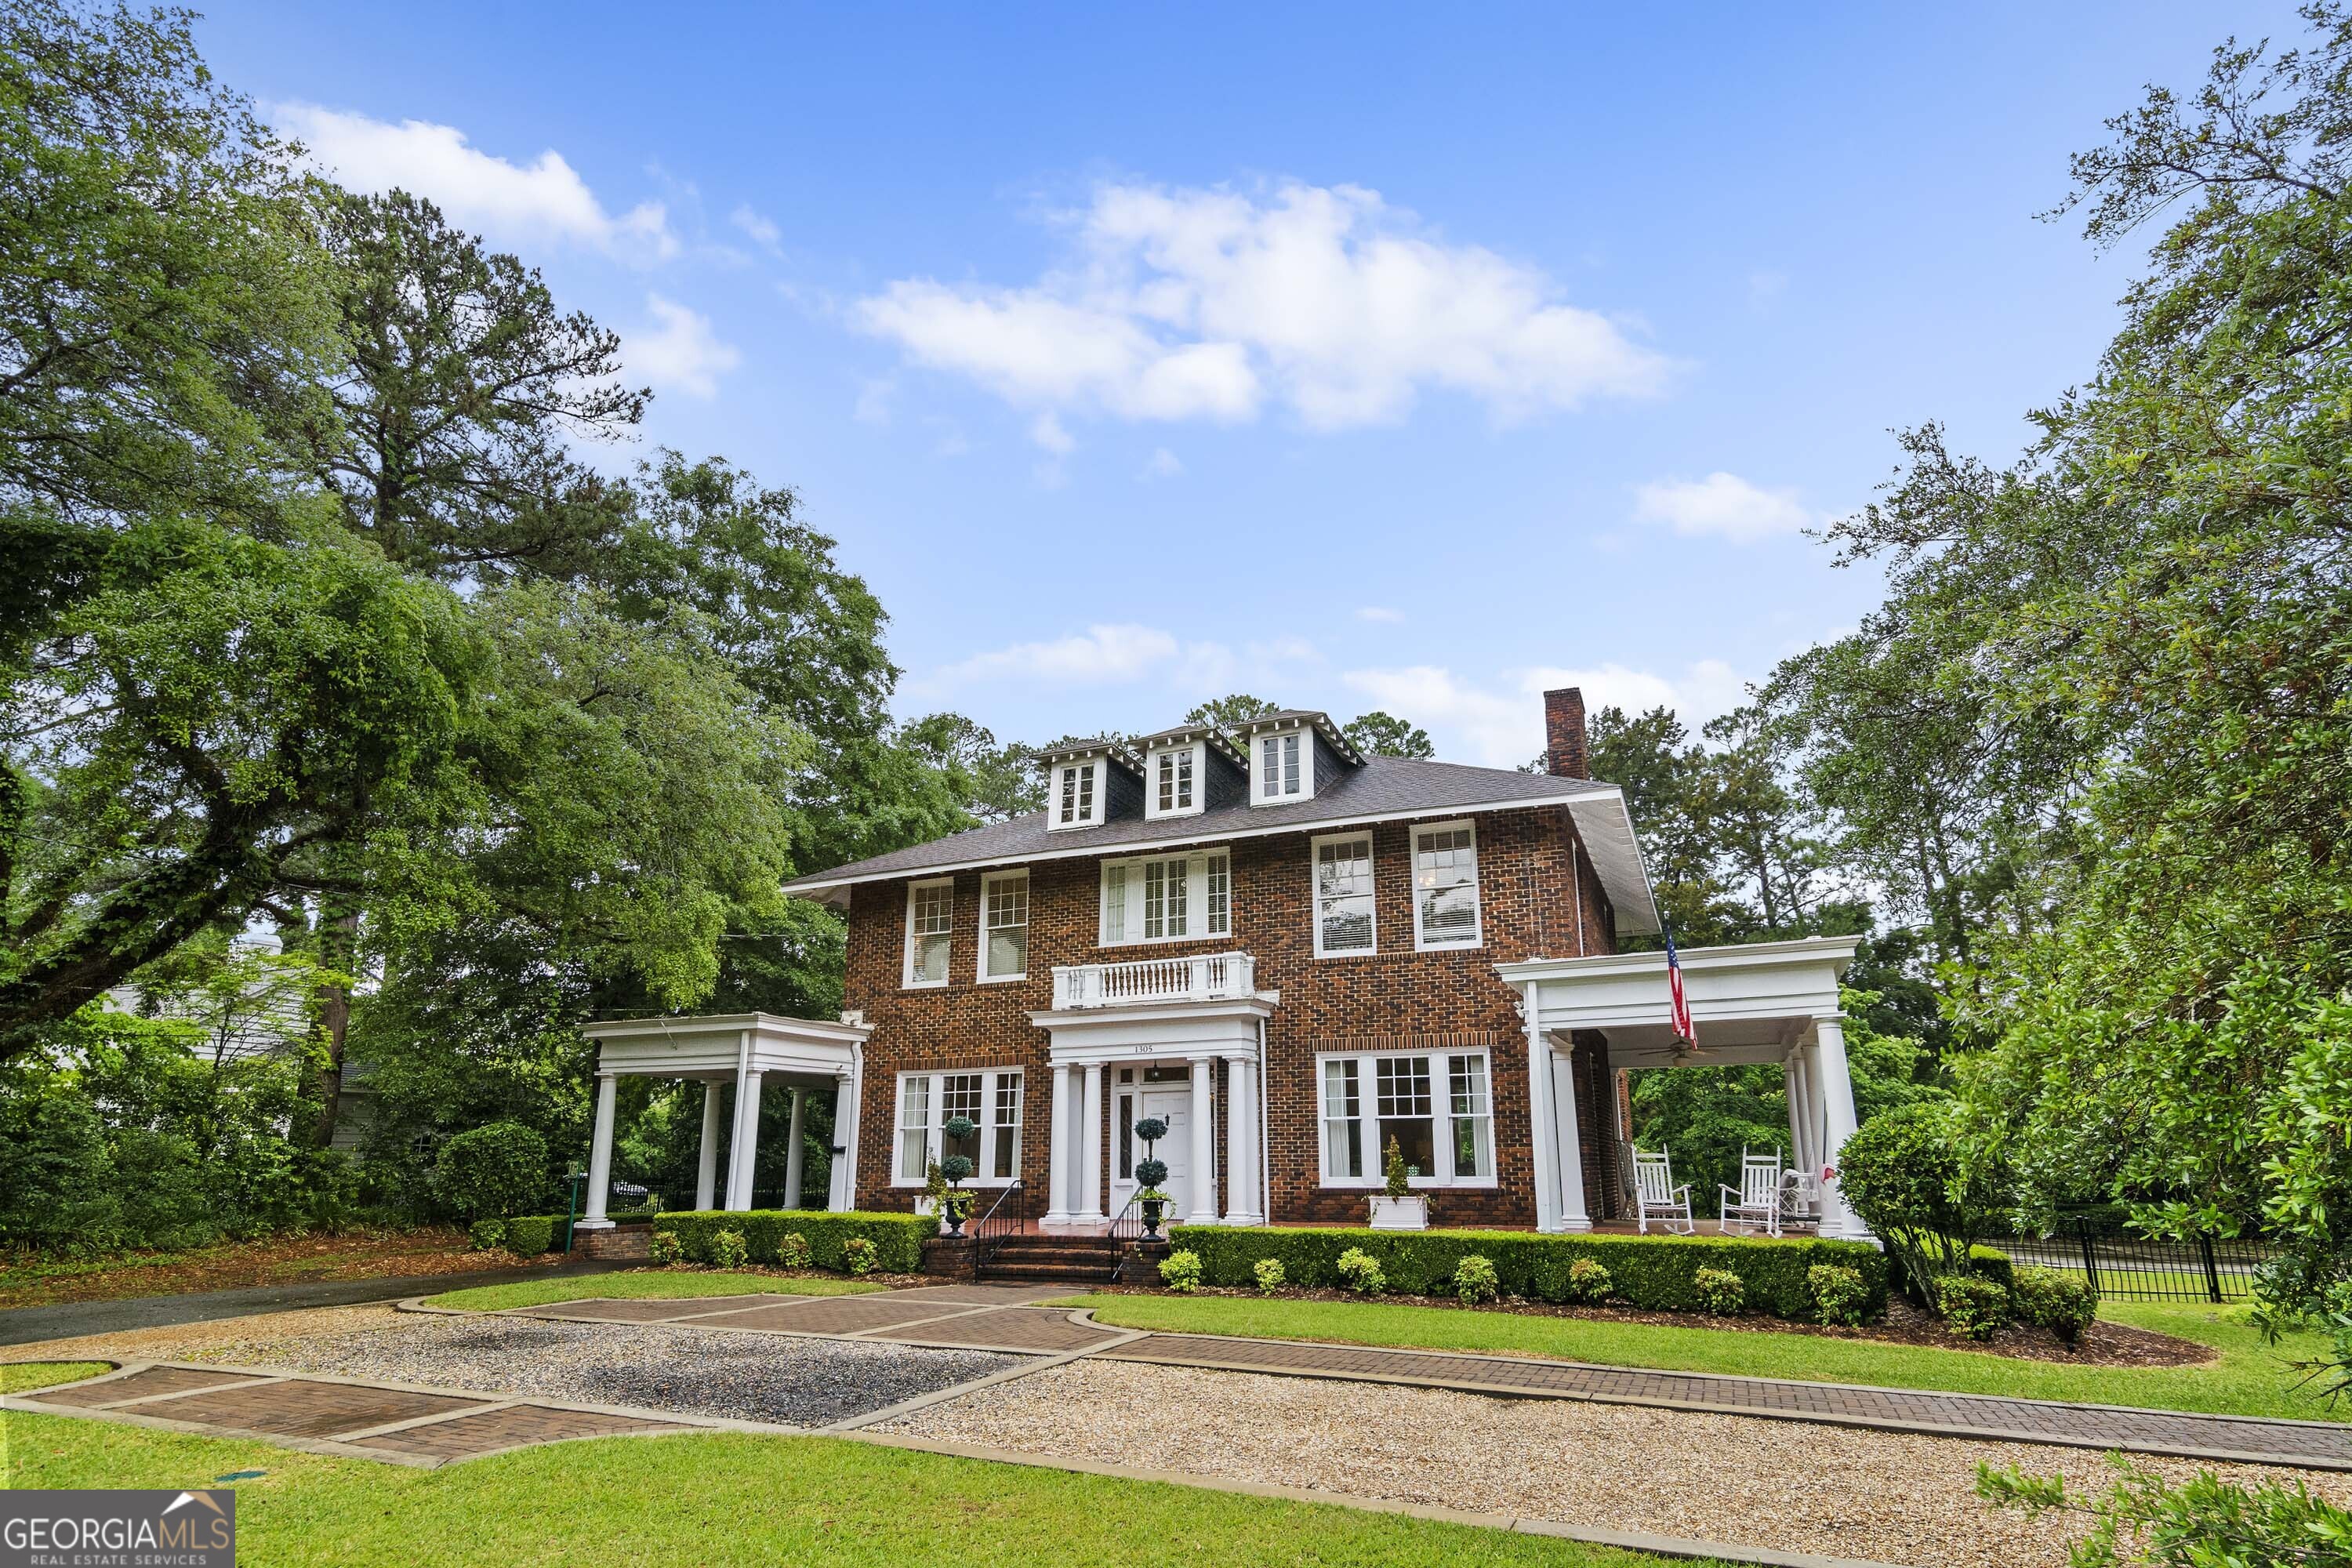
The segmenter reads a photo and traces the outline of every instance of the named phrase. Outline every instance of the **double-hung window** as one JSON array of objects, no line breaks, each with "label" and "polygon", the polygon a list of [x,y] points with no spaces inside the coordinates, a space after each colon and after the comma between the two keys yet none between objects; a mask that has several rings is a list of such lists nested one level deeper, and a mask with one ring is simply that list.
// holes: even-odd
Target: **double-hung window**
[{"label": "double-hung window", "polygon": [[982,880],[981,963],[979,979],[982,982],[1021,979],[1026,977],[1029,926],[1029,879],[1025,871],[990,875]]},{"label": "double-hung window", "polygon": [[1480,946],[1482,932],[1475,826],[1466,821],[1415,827],[1412,834],[1415,946],[1421,950]]},{"label": "double-hung window", "polygon": [[1325,1186],[1372,1186],[1381,1183],[1387,1149],[1393,1141],[1415,1187],[1495,1185],[1489,1056],[1481,1052],[1370,1053],[1321,1057],[1321,1171]]},{"label": "double-hung window", "polygon": [[1232,929],[1231,870],[1228,851],[1222,850],[1107,862],[1102,867],[1100,938],[1103,946],[1229,936]]},{"label": "double-hung window", "polygon": [[[958,1153],[973,1162],[972,1184],[1003,1186],[1019,1173],[1023,1077],[1019,1068],[989,1068],[899,1074],[892,1185],[922,1187],[931,1163]],[[974,1130],[961,1139],[948,1137],[946,1125],[960,1116],[971,1122]]]},{"label": "double-hung window", "polygon": [[1304,796],[1308,781],[1306,770],[1312,763],[1306,732],[1293,731],[1260,738],[1256,785],[1259,797],[1269,802]]},{"label": "double-hung window", "polygon": [[952,931],[954,883],[951,878],[914,883],[909,886],[904,983],[908,987],[941,986],[948,984],[950,953]]},{"label": "double-hung window", "polygon": [[1318,957],[1371,952],[1377,950],[1371,836],[1368,833],[1312,839],[1315,952]]}]

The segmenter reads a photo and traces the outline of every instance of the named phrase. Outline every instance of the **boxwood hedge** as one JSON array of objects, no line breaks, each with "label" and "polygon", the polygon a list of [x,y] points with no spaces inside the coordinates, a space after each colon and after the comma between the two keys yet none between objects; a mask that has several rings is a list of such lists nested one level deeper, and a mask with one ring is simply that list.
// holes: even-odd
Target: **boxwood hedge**
[{"label": "boxwood hedge", "polygon": [[1446,1296],[1462,1257],[1475,1254],[1492,1261],[1503,1293],[1549,1301],[1570,1300],[1569,1271],[1578,1258],[1591,1258],[1608,1268],[1617,1297],[1642,1310],[1703,1310],[1694,1276],[1705,1267],[1730,1270],[1745,1281],[1748,1310],[1795,1321],[1807,1321],[1813,1310],[1807,1271],[1816,1264],[1840,1265],[1860,1271],[1869,1293],[1866,1311],[1874,1317],[1885,1310],[1888,1279],[1887,1256],[1865,1243],[1841,1240],[1558,1235],[1486,1230],[1376,1231],[1351,1227],[1228,1227],[1177,1226],[1170,1231],[1173,1247],[1196,1252],[1202,1264],[1202,1284],[1251,1287],[1256,1262],[1266,1258],[1280,1262],[1288,1284],[1307,1288],[1341,1285],[1336,1262],[1350,1247],[1360,1247],[1380,1264],[1391,1292]]},{"label": "boxwood hedge", "polygon": [[939,1231],[937,1217],[855,1211],[700,1211],[661,1214],[652,1222],[655,1232],[677,1235],[688,1260],[703,1263],[709,1258],[709,1238],[719,1230],[734,1230],[745,1237],[750,1262],[776,1264],[784,1236],[798,1233],[808,1241],[813,1267],[847,1273],[845,1243],[862,1236],[877,1247],[875,1272],[915,1273],[920,1270],[922,1242]]},{"label": "boxwood hedge", "polygon": [[546,1253],[560,1243],[564,1216],[553,1215],[529,1215],[511,1218],[506,1222],[506,1247],[518,1256],[532,1257]]}]

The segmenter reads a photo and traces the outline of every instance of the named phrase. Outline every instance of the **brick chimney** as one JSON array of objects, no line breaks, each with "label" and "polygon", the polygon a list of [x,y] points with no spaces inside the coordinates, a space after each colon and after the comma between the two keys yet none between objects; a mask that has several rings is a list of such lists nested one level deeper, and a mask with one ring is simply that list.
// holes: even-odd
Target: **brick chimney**
[{"label": "brick chimney", "polygon": [[1548,771],[1558,777],[1589,778],[1584,704],[1580,688],[1573,687],[1544,692]]}]

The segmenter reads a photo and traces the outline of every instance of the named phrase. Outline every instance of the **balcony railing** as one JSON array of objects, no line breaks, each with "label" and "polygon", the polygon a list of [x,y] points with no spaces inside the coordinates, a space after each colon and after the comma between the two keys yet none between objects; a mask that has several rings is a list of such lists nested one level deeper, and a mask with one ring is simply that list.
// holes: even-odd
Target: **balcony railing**
[{"label": "balcony railing", "polygon": [[1056,1010],[1150,1003],[1244,999],[1254,994],[1254,956],[1237,952],[1192,956],[1149,959],[1119,963],[1054,967],[1054,1005]]}]

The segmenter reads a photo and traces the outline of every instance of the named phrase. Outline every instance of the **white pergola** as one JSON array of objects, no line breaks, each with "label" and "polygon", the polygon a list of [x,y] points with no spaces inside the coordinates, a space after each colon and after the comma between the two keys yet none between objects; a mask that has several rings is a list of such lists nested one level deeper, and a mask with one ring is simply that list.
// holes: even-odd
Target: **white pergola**
[{"label": "white pergola", "polygon": [[1819,1180],[1822,1195],[1822,1236],[1875,1239],[1842,1200],[1834,1175],[1836,1154],[1857,1126],[1843,1032],[1839,981],[1860,940],[1839,936],[1689,950],[1679,955],[1696,1046],[1678,1042],[1669,1022],[1665,954],[1651,952],[1497,964],[1500,975],[1521,992],[1528,1040],[1538,1228],[1549,1231],[1584,1231],[1592,1227],[1584,1186],[1570,1056],[1577,1032],[1591,1031],[1605,1037],[1612,1068],[1714,1067],[1778,1062],[1787,1080],[1794,1166]]},{"label": "white pergola", "polygon": [[696,1208],[714,1208],[723,1087],[731,1082],[737,1090],[723,1208],[740,1212],[751,1208],[761,1089],[772,1079],[787,1084],[793,1094],[783,1206],[801,1205],[804,1105],[811,1089],[835,1091],[835,1136],[828,1207],[854,1207],[857,1122],[865,1042],[871,1026],[751,1014],[660,1018],[591,1023],[583,1031],[598,1045],[597,1095],[585,1213],[575,1228],[607,1229],[616,1079],[627,1075],[701,1081],[705,1088]]}]

